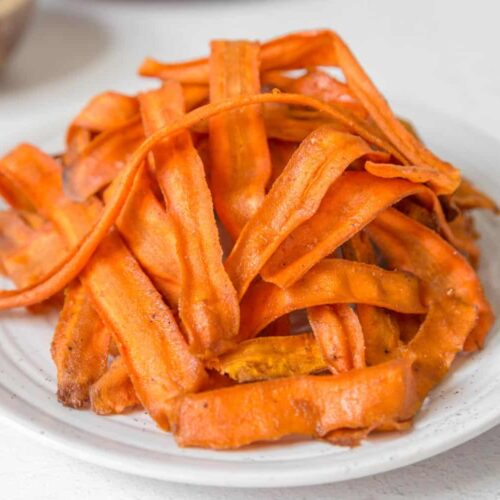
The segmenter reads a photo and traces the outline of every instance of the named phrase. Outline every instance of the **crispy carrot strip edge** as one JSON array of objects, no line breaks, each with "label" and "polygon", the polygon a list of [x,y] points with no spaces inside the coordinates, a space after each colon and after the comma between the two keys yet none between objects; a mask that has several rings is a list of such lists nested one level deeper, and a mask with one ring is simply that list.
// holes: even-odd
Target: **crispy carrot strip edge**
[{"label": "crispy carrot strip edge", "polygon": [[326,364],[322,356],[318,345],[313,335],[308,333],[294,335],[274,337],[261,337],[240,343],[235,350],[225,354],[214,360],[210,360],[210,366],[219,372],[228,375],[239,383],[312,373],[326,370]]},{"label": "crispy carrot strip edge", "polygon": [[[393,358],[394,351],[400,347],[400,335],[399,324],[391,311],[365,304],[356,304],[356,310],[362,329],[365,342],[365,354],[366,362],[369,366],[387,361]],[[358,233],[342,246],[342,250],[344,257],[353,260],[370,264],[376,264],[376,256],[371,241],[366,233],[363,231]]]},{"label": "crispy carrot strip edge", "polygon": [[106,369],[110,337],[110,332],[101,322],[91,303],[85,290],[78,281],[67,287],[64,305],[53,338],[51,348],[52,357],[57,368],[57,398],[64,405],[76,408],[84,407],[89,401],[89,387],[99,379]]},{"label": "crispy carrot strip edge", "polygon": [[414,381],[409,362],[398,360],[333,376],[302,376],[240,385],[233,387],[191,395],[182,398],[173,412],[172,426],[177,443],[182,446],[197,446],[206,448],[225,449],[237,448],[258,441],[273,441],[292,434],[316,437],[323,437],[335,429],[373,429],[406,420],[414,414],[417,406]]},{"label": "crispy carrot strip edge", "polygon": [[325,125],[312,133],[298,148],[281,174],[275,182],[255,215],[245,226],[226,261],[226,269],[241,299],[251,282],[258,274],[264,265],[285,238],[303,222],[310,218],[317,210],[325,193],[335,179],[356,159],[370,152],[369,146],[359,137],[339,132]]},{"label": "crispy carrot strip edge", "polygon": [[[209,120],[209,132],[211,167],[211,189],[217,214],[234,240],[236,240],[247,221],[253,216],[262,203],[265,195],[265,188],[271,173],[270,156],[262,113],[261,106],[250,106],[214,117]],[[227,98],[245,95],[258,94],[260,90],[259,69],[259,44],[250,42],[211,41],[210,70],[210,102],[217,103]]]},{"label": "crispy carrot strip edge", "polygon": [[321,349],[322,354],[330,369],[334,374],[365,367],[365,344],[361,324],[354,310],[347,304],[335,304],[313,307],[308,309],[308,317],[315,337]]},{"label": "crispy carrot strip edge", "polygon": [[439,203],[433,192],[424,186],[400,179],[381,179],[364,172],[346,172],[331,187],[323,198],[315,214],[292,232],[281,244],[263,267],[261,275],[265,280],[283,287],[289,286],[302,276],[312,266],[328,255],[364,227],[382,211],[407,196],[418,194],[429,202],[438,217],[441,228],[457,247],[461,247],[468,242],[457,239],[449,229]]},{"label": "crispy carrot strip edge", "polygon": [[90,397],[91,409],[96,413],[100,415],[120,414],[141,404],[137,397],[132,383],[128,374],[128,367],[122,357],[118,356],[113,361],[106,371],[90,388]]},{"label": "crispy carrot strip edge", "polygon": [[[222,263],[222,250],[219,240],[210,191],[205,178],[203,165],[194,147],[189,132],[173,137],[167,144],[157,146],[153,149],[157,178],[172,218],[181,273],[181,294],[179,300],[179,314],[188,337],[191,350],[202,358],[215,356],[233,347],[239,327],[239,308],[236,292]],[[174,121],[184,110],[182,90],[177,82],[168,82],[159,90],[141,94],[139,98],[146,132],[151,134]]]},{"label": "crispy carrot strip edge", "polygon": [[426,309],[420,299],[419,281],[413,275],[394,271],[386,271],[376,266],[340,259],[324,259],[315,266],[293,285],[285,289],[263,281],[251,285],[241,303],[241,324],[239,338],[243,340],[254,337],[268,324],[276,318],[295,310],[320,305],[342,303],[365,303],[405,313],[423,313]]},{"label": "crispy carrot strip edge", "polygon": [[390,209],[377,217],[376,221],[368,229],[374,240],[391,264],[412,271],[421,278],[428,288],[429,314],[407,349],[417,354],[417,362],[422,365],[420,388],[420,393],[424,394],[444,376],[455,356],[461,349],[474,350],[482,346],[493,321],[493,314],[491,308],[484,295],[479,279],[467,261],[434,232],[394,210]]},{"label": "crispy carrot strip edge", "polygon": [[0,310],[10,308],[30,305],[41,301],[60,290],[79,274],[118,216],[129,195],[136,174],[150,150],[158,143],[177,134],[202,120],[207,119],[217,114],[244,106],[260,103],[275,102],[307,106],[327,114],[344,122],[354,132],[358,134],[372,144],[380,144],[380,139],[374,136],[354,120],[347,118],[343,112],[330,105],[309,97],[291,94],[260,94],[253,96],[245,96],[227,100],[216,104],[209,104],[199,108],[180,118],[173,124],[158,131],[143,142],[133,154],[126,167],[116,180],[116,190],[113,197],[103,211],[99,220],[92,229],[67,256],[61,264],[54,266],[54,269],[36,284],[15,291],[7,290],[0,291]]}]

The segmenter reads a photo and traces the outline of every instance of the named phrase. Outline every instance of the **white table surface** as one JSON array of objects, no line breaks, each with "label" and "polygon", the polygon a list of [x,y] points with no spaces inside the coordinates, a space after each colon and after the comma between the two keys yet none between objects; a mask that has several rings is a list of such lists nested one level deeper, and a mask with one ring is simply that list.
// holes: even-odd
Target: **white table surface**
[{"label": "white table surface", "polygon": [[[440,111],[461,117],[493,136],[500,137],[499,1],[431,0],[406,1],[396,0],[363,1],[345,0],[229,0],[225,1],[41,0],[31,30],[12,63],[0,76],[0,131],[20,126],[38,116],[41,124],[56,114],[71,117],[88,97],[104,89],[133,91],[150,84],[134,76],[134,71],[145,54],[175,60],[207,53],[207,40],[214,37],[267,38],[292,30],[317,27],[332,27],[343,35],[387,97],[415,97]],[[451,499],[500,498],[500,426],[464,445],[421,463],[377,476],[331,485],[294,489],[246,490],[194,487],[145,479],[110,471],[63,455],[0,423],[0,497],[6,499],[163,499],[314,499],[422,498]],[[14,144],[0,135],[1,151]]]}]

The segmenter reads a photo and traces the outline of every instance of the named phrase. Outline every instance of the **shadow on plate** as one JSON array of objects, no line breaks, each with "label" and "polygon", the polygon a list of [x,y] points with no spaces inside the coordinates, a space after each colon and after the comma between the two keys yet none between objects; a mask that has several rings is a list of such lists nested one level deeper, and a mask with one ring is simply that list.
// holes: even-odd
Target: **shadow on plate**
[{"label": "shadow on plate", "polygon": [[0,75],[0,90],[2,94],[27,90],[61,79],[84,66],[91,64],[101,54],[108,44],[108,37],[104,26],[100,25],[95,19],[82,15],[75,15],[60,9],[52,8],[45,8],[41,5],[36,11],[31,28],[20,46]]}]

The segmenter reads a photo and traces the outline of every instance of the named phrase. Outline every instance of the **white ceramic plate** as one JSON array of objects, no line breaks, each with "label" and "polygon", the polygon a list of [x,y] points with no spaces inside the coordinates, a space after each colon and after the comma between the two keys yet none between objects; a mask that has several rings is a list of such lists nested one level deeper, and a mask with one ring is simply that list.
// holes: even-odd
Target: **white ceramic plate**
[{"label": "white ceramic plate", "polygon": [[[426,458],[458,445],[480,434],[500,422],[500,406],[497,401],[500,390],[500,338],[497,325],[493,328],[484,351],[458,361],[449,377],[432,394],[417,419],[414,428],[406,433],[373,437],[356,449],[336,447],[320,442],[291,441],[251,447],[241,451],[217,452],[194,449],[179,449],[169,434],[161,433],[144,413],[140,412],[125,416],[97,417],[90,412],[67,409],[58,404],[55,397],[55,371],[49,356],[49,346],[56,318],[30,315],[18,310],[0,314],[0,414],[6,420],[64,452],[103,466],[139,475],[172,481],[208,485],[250,487],[292,486],[326,483],[364,476],[400,467]],[[455,119],[427,110],[422,106],[405,104],[396,107],[403,115],[412,119],[431,148],[460,167],[477,185],[496,198],[500,199],[500,177],[498,173],[499,142]],[[498,312],[500,304],[500,263],[500,223],[489,214],[478,214],[477,218],[482,236],[481,247],[483,251],[481,274],[489,298]],[[55,119],[53,127],[46,123],[41,130],[35,121],[32,126],[12,131],[1,140],[6,145],[27,138],[53,151],[62,136],[63,122]]]}]

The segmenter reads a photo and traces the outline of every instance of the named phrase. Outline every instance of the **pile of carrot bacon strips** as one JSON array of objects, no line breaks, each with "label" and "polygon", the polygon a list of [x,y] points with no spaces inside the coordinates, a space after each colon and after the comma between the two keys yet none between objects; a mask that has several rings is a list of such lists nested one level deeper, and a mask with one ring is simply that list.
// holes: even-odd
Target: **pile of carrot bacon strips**
[{"label": "pile of carrot bacon strips", "polygon": [[[54,157],[29,144],[21,144],[0,160],[0,193],[11,208],[0,214],[0,254],[2,271],[18,288],[0,292],[0,309],[27,307],[30,313],[43,314],[50,306],[62,309],[50,349],[57,369],[57,395],[62,404],[76,408],[88,406],[98,414],[117,414],[141,405],[162,429],[171,431],[180,445],[225,449],[295,435],[324,439],[336,444],[355,445],[371,432],[407,429],[429,391],[444,377],[458,352],[481,349],[494,318],[475,270],[479,255],[470,208],[497,210],[495,203],[462,178],[459,171],[424,147],[409,123],[397,118],[343,41],[332,31],[299,32],[266,42],[214,40],[207,58],[169,65],[146,58],[139,74],[163,80],[159,88],[130,96],[108,91],[93,97],[68,126],[65,152]],[[324,67],[338,68],[336,79]]]}]

